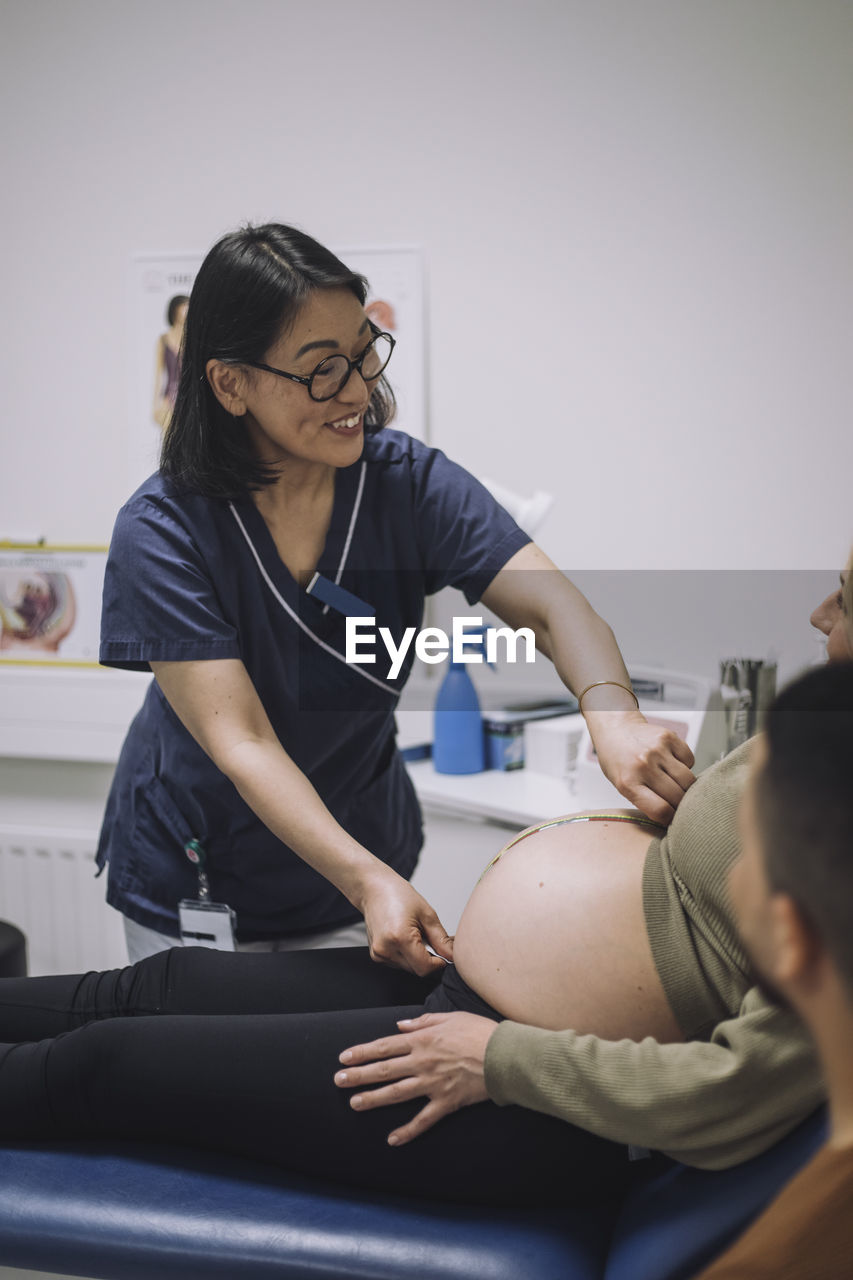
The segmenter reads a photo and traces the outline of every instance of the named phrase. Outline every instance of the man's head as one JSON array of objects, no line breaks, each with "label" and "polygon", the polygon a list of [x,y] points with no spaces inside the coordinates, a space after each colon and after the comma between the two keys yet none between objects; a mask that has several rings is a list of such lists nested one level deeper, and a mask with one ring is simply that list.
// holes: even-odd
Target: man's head
[{"label": "man's head", "polygon": [[784,690],[769,709],[763,737],[756,742],[750,779],[741,812],[743,855],[731,872],[731,892],[742,937],[764,982],[808,1017],[810,999],[831,974],[853,1010],[853,662],[839,662],[813,671]]}]

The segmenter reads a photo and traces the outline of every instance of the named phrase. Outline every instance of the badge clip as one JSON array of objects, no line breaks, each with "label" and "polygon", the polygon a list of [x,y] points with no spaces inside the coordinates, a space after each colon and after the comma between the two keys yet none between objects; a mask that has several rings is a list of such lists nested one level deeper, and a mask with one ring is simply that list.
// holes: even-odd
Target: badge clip
[{"label": "badge clip", "polygon": [[339,585],[322,576],[319,572],[316,572],[306,588],[306,593],[321,601],[326,607],[330,607],[346,617],[375,617],[376,612],[373,607]]},{"label": "badge clip", "polygon": [[186,946],[199,946],[228,951],[236,951],[236,913],[226,904],[215,903],[210,898],[209,880],[205,869],[206,853],[201,843],[196,839],[192,839],[184,845],[185,856],[197,867],[198,881],[198,899],[183,899],[178,905],[179,925],[182,944]]}]

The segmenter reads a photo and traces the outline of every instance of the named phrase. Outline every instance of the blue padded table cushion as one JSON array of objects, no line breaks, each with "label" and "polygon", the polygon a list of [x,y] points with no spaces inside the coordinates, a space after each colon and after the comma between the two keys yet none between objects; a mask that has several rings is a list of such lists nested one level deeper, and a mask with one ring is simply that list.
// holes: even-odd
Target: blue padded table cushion
[{"label": "blue padded table cushion", "polygon": [[82,1274],[101,1280],[203,1280],[265,1277],[334,1280],[520,1280],[600,1280],[616,1208],[536,1212],[454,1206],[374,1195],[356,1195],[347,1189],[300,1180],[267,1167],[223,1157],[139,1144],[78,1143],[51,1147],[19,1144],[0,1149],[0,1264]]},{"label": "blue padded table cushion", "polygon": [[774,1146],[753,1159],[721,1171],[708,1171],[678,1165],[635,1187],[626,1199],[616,1224],[604,1280],[688,1280],[724,1250],[766,1206],[826,1140],[827,1110],[822,1107]]}]

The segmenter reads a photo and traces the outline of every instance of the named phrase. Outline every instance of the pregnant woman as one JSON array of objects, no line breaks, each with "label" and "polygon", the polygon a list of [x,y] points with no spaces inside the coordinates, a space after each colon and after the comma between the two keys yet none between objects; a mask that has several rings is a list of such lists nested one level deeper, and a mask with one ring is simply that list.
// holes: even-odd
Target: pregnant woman
[{"label": "pregnant woman", "polygon": [[[824,1093],[813,1051],[797,1017],[765,1000],[733,926],[726,885],[728,869],[739,853],[736,816],[750,743],[704,773],[684,799],[667,833],[634,813],[554,820],[511,841],[486,872],[463,914],[455,944],[456,965],[428,978],[375,965],[365,949],[238,955],[178,947],[114,972],[3,981],[0,993],[0,1137],[48,1140],[105,1137],[177,1143],[243,1155],[366,1189],[381,1189],[460,1201],[541,1205],[620,1186],[632,1176],[631,1145],[650,1147],[706,1168],[732,1165],[768,1147],[820,1103]],[[848,569],[841,591],[820,605],[811,619],[828,637],[829,659],[853,659],[853,576]]]}]

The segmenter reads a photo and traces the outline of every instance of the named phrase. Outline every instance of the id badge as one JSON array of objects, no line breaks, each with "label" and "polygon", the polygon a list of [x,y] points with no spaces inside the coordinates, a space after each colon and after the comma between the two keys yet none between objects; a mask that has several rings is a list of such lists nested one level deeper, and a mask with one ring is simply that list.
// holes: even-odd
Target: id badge
[{"label": "id badge", "polygon": [[186,946],[200,946],[233,952],[237,950],[235,933],[236,913],[228,905],[193,899],[185,899],[180,902],[178,908],[181,942]]}]

